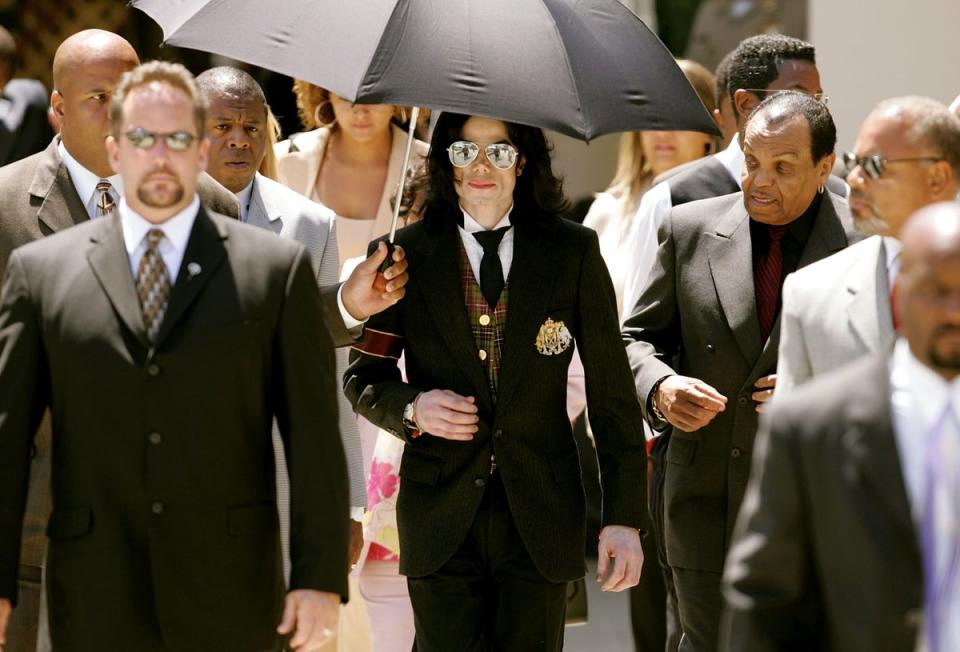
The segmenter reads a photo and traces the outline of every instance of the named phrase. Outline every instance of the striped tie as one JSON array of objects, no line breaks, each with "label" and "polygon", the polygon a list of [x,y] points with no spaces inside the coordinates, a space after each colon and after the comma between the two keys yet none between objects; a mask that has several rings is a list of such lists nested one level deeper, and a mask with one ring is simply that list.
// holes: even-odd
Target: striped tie
[{"label": "striped tie", "polygon": [[158,250],[159,244],[164,237],[164,232],[159,229],[151,229],[146,236],[147,247],[140,261],[136,285],[143,314],[144,324],[149,340],[154,343],[167,306],[170,290],[170,282],[166,267]]},{"label": "striped tie", "polygon": [[758,260],[755,271],[755,287],[757,312],[761,333],[761,341],[765,343],[769,336],[776,318],[782,283],[783,259],[781,242],[790,225],[768,226],[769,244],[767,252]]},{"label": "striped tie", "polygon": [[100,193],[97,204],[98,216],[109,216],[113,211],[115,207],[115,203],[110,192],[112,185],[109,181],[101,179],[96,186],[96,190]]}]

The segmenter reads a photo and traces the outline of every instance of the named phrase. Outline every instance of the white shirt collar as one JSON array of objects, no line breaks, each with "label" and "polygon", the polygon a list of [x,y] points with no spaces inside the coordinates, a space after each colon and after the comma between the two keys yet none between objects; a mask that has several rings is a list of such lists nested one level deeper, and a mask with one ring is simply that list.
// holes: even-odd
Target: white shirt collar
[{"label": "white shirt collar", "polygon": [[903,337],[896,342],[891,362],[891,381],[895,401],[897,394],[902,392],[911,396],[915,417],[919,418],[920,432],[927,433],[932,429],[942,414],[949,401],[956,414],[960,417],[960,376],[952,381],[948,381],[919,361],[910,350],[908,342]]},{"label": "white shirt collar", "polygon": [[[96,186],[101,178],[83,166],[68,152],[61,140],[58,144],[58,152],[67,170],[71,180],[84,206],[88,206],[96,191]],[[118,173],[105,178],[113,187],[117,197],[122,197],[123,191],[122,178]]]},{"label": "white shirt collar", "polygon": [[185,251],[188,240],[200,206],[199,197],[195,194],[190,204],[181,211],[161,224],[155,224],[145,219],[130,208],[124,199],[120,199],[119,210],[127,254],[131,256],[144,239],[148,231],[155,228],[161,229],[181,258]]},{"label": "white shirt collar", "polygon": [[741,186],[741,176],[744,163],[744,155],[739,142],[739,134],[735,134],[728,147],[714,155],[717,161],[721,163],[739,186]]},{"label": "white shirt collar", "polygon": [[253,188],[256,178],[255,176],[249,184],[236,194],[239,204],[241,221],[247,222],[249,209]]},{"label": "white shirt collar", "polygon": [[[473,233],[486,230],[488,230],[478,222],[461,206],[461,210],[463,214],[464,220],[463,227],[460,227],[467,233]],[[510,216],[513,206],[511,206],[500,221],[490,230],[494,230],[504,227],[510,226]]]}]

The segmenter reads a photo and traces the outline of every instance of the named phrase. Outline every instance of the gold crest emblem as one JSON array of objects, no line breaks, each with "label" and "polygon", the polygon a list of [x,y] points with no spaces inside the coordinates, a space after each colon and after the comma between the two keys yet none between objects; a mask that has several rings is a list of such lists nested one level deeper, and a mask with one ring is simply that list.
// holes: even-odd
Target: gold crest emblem
[{"label": "gold crest emblem", "polygon": [[555,322],[549,317],[541,326],[536,339],[536,346],[539,353],[543,355],[556,355],[565,351],[571,343],[573,338],[563,321]]}]

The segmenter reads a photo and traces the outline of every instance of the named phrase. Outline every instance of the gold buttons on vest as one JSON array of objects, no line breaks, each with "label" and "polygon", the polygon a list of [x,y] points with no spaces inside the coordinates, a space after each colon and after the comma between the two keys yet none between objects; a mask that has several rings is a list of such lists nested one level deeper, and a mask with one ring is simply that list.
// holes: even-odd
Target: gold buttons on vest
[{"label": "gold buttons on vest", "polygon": [[478,320],[480,325],[484,326],[488,326],[491,322],[491,319],[489,315],[485,314],[484,314],[480,316]]},{"label": "gold buttons on vest", "polygon": [[487,353],[484,349],[480,349],[478,354],[481,361],[485,361],[487,358]]}]

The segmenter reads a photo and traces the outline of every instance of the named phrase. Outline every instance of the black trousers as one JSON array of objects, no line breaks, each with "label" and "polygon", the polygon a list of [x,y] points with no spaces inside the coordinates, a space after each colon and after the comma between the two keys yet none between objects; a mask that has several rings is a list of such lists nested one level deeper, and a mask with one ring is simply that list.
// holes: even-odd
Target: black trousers
[{"label": "black trousers", "polygon": [[490,476],[480,508],[465,540],[452,558],[435,573],[424,577],[408,577],[408,587],[414,613],[416,633],[414,652],[559,652],[563,645],[566,582],[551,582],[540,575],[525,548],[513,520],[499,473]]},{"label": "black trousers", "polygon": [[[678,603],[673,573],[667,562],[664,528],[664,507],[665,457],[671,434],[668,430],[656,440],[650,455],[653,468],[649,497],[649,506],[652,528],[652,538],[656,546],[656,554],[647,557],[647,545],[644,549],[645,559],[645,571],[647,566],[658,567],[662,575],[665,599],[665,640],[663,649],[667,652],[678,652],[682,630],[678,610]],[[637,652],[647,652],[644,648],[639,647],[638,643]]]}]

